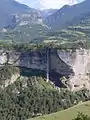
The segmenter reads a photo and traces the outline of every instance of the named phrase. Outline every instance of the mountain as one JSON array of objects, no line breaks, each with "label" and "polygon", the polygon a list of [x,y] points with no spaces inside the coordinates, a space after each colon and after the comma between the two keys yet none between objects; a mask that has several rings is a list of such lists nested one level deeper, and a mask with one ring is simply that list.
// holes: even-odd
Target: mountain
[{"label": "mountain", "polygon": [[51,15],[57,11],[59,9],[45,9],[47,10],[42,10],[40,11],[42,18],[45,18]]},{"label": "mountain", "polygon": [[45,34],[48,29],[48,27],[44,25],[41,13],[39,10],[34,9],[30,8],[27,6],[23,4],[19,4],[21,3],[14,1],[16,0],[0,0],[0,40],[2,41],[6,40],[11,42],[12,40],[18,42],[28,42],[36,38]]},{"label": "mountain", "polygon": [[[80,42],[84,43],[85,41],[84,47],[86,48],[90,48],[90,11],[89,13],[80,15],[80,16],[75,18],[74,21],[72,21],[66,25],[68,26],[63,29],[59,29],[55,31],[48,31],[48,35],[47,33],[42,39],[41,37],[40,41],[38,39],[35,39],[34,41],[39,43],[41,41],[42,42],[47,43],[51,43],[54,45],[52,46],[56,45],[60,44],[59,45],[64,43],[65,45],[63,46],[64,48],[75,47],[75,44],[73,43],[79,43],[77,42],[81,43]],[[71,44],[73,45],[70,45]]]},{"label": "mountain", "polygon": [[76,21],[74,20],[78,18],[82,15],[86,16],[84,15],[90,12],[90,0],[87,0],[83,2],[72,6],[66,5],[64,6],[60,9],[48,17],[47,18],[45,22],[50,26],[52,26],[50,27],[54,30],[60,29],[66,27],[72,23]]},{"label": "mountain", "polygon": [[[31,42],[33,43],[48,42],[63,43],[61,42],[65,41],[65,43],[74,41],[85,41],[86,39],[90,39],[90,6],[89,8],[90,1],[88,0],[85,1],[79,4],[78,4],[71,6],[66,5],[59,10],[54,10],[52,9],[48,10],[40,11],[30,8],[27,6],[19,3],[13,0],[1,0],[0,2],[4,4],[1,5],[4,6],[7,2],[7,9],[3,10],[3,12],[7,13],[6,16],[2,13],[0,11],[0,15],[2,14],[3,16],[0,20],[1,26],[3,27],[4,25],[4,28],[0,30],[0,41],[2,41],[6,42],[6,40],[12,42],[12,41],[17,42]],[[2,19],[3,21],[3,22],[1,21]],[[4,24],[1,23],[5,22],[4,23]],[[12,6],[11,4],[12,2]],[[0,8],[1,10],[1,6]],[[3,7],[2,9],[4,9]],[[19,6],[21,7],[18,7]]]},{"label": "mountain", "polygon": [[[31,23],[30,18],[32,21],[35,21],[41,18],[39,11],[38,11],[34,9],[30,8],[27,6],[23,4],[21,4],[17,2],[14,0],[0,0],[0,28],[2,28],[7,25],[10,24],[12,23],[10,22],[14,22],[13,21],[17,23],[18,21],[21,22],[19,21],[25,22],[27,22],[26,18],[27,19],[29,19],[28,21],[30,21]],[[23,18],[23,21],[22,20]]]}]

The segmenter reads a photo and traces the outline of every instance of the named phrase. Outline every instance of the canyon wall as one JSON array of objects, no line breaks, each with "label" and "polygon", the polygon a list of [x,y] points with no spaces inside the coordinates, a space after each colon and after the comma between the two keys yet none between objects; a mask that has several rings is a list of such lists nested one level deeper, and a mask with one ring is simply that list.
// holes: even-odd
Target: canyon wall
[{"label": "canyon wall", "polygon": [[49,51],[44,49],[39,51],[22,52],[18,52],[14,50],[13,51],[1,50],[0,51],[0,65],[2,65],[6,63],[21,67],[29,68],[33,69],[42,70],[47,72],[48,69],[48,74],[52,72],[54,72],[61,76],[66,76],[64,77],[68,78],[65,82],[65,83],[68,88],[69,89],[73,91],[79,90],[85,88],[90,89],[90,80],[89,76],[90,72],[90,50],[83,49],[79,49],[72,51],[74,50],[67,50],[69,51],[63,50],[49,49]]}]

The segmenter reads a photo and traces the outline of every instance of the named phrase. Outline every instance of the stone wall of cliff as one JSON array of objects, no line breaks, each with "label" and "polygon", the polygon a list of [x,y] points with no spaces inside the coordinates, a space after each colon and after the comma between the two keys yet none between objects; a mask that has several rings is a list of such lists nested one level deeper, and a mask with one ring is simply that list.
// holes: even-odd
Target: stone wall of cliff
[{"label": "stone wall of cliff", "polygon": [[[72,50],[67,50],[69,51],[62,50],[50,49],[48,53],[46,49],[45,51],[44,49],[39,51],[22,52],[18,52],[14,50],[12,51],[0,50],[0,65],[2,65],[6,63],[11,64],[16,66],[30,68],[40,70],[47,71],[47,62],[48,64],[49,69],[48,73],[54,72],[61,76],[65,76],[69,78],[68,79],[66,82],[69,89],[73,91],[74,90],[79,90],[83,88],[85,88],[90,89],[90,80],[89,76],[90,72],[90,50],[83,49],[79,49],[74,51]],[[48,55],[48,61],[47,58],[47,53]]]},{"label": "stone wall of cliff", "polygon": [[79,49],[73,52],[74,51],[66,51],[68,52],[64,51],[58,51],[58,54],[60,58],[61,59],[68,65],[70,65],[74,73],[74,75],[70,75],[68,80],[67,83],[68,86],[70,90],[74,91],[75,89],[75,91],[78,90],[85,88],[89,89],[90,91],[90,50],[83,49]]}]

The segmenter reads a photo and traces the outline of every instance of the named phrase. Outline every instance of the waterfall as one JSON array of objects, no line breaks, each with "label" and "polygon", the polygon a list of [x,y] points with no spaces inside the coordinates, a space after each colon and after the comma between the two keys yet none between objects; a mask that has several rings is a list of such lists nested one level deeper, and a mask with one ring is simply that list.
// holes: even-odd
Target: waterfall
[{"label": "waterfall", "polygon": [[46,58],[47,64],[47,71],[46,69],[47,75],[47,82],[49,82],[49,50],[47,48],[46,52],[47,50],[46,56],[48,57]]}]

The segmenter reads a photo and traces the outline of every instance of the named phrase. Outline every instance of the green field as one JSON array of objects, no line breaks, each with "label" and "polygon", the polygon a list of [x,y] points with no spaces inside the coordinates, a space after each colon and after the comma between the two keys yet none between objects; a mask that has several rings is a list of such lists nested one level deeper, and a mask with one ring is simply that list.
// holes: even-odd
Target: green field
[{"label": "green field", "polygon": [[48,115],[35,118],[29,120],[71,120],[77,116],[78,112],[84,112],[82,113],[86,114],[90,116],[90,101],[86,102],[85,102],[75,106],[66,110],[65,110],[55,113]]}]

